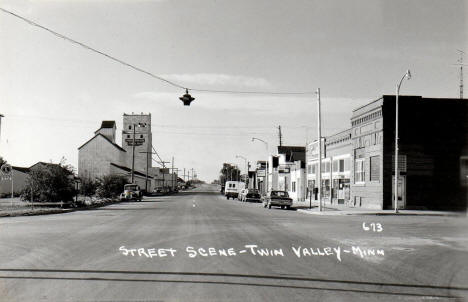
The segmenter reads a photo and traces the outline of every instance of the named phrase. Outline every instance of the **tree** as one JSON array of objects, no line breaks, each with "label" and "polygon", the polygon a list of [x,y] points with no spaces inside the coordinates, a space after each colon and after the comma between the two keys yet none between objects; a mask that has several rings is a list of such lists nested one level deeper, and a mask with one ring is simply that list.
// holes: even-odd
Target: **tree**
[{"label": "tree", "polygon": [[7,161],[3,159],[4,158],[0,156],[0,167],[7,163]]},{"label": "tree", "polygon": [[31,169],[28,176],[25,188],[21,194],[21,198],[24,200],[31,200],[31,191],[33,195],[34,201],[41,202],[65,202],[72,201],[76,191],[74,187],[73,172],[73,168],[70,166],[60,164],[44,163],[40,163]]},{"label": "tree", "polygon": [[220,171],[220,183],[223,184],[227,181],[231,180],[235,181],[239,181],[240,179],[240,171],[237,167],[232,165],[228,163],[224,163],[222,168]]},{"label": "tree", "polygon": [[96,194],[96,190],[97,190],[99,184],[98,181],[89,178],[85,178],[81,180],[81,186],[80,193],[85,196],[88,197],[90,197]]},{"label": "tree", "polygon": [[114,198],[118,196],[123,192],[124,185],[128,183],[127,177],[119,175],[106,175],[99,179],[97,188],[96,192],[99,197],[104,198]]}]

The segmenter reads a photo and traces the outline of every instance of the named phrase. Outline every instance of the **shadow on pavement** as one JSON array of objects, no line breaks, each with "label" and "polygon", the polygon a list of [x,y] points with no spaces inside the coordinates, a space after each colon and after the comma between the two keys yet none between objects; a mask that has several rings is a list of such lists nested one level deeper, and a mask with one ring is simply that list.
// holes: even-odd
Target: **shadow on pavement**
[{"label": "shadow on pavement", "polygon": [[[468,291],[468,287],[431,285],[375,282],[329,279],[317,278],[264,275],[233,274],[221,273],[169,272],[133,271],[105,270],[83,270],[61,269],[0,269],[0,272],[15,273],[55,273],[104,274],[160,275],[167,276],[183,276],[239,278],[271,280],[311,282],[339,285],[372,286],[378,290],[367,289],[324,287],[263,283],[228,281],[190,280],[141,279],[129,278],[89,277],[23,276],[16,276],[0,275],[0,279],[26,279],[49,280],[69,280],[102,281],[146,282],[165,283],[211,284],[252,286],[315,290],[378,294],[391,295],[398,295],[424,297],[453,298],[458,298],[454,296],[437,294],[435,295],[427,292],[428,289],[439,290]],[[401,288],[405,288],[413,290],[418,289],[425,291],[421,293],[409,292],[401,292]]]},{"label": "shadow on pavement", "polygon": [[378,294],[383,295],[404,296],[423,297],[440,298],[445,298],[456,299],[456,296],[444,295],[436,295],[420,293],[405,293],[401,292],[379,291],[352,289],[341,288],[323,287],[302,286],[278,284],[254,283],[239,282],[217,281],[182,280],[147,279],[136,279],[114,278],[107,278],[91,277],[87,278],[79,277],[48,277],[14,276],[0,276],[0,279],[17,279],[40,280],[61,280],[74,281],[72,280],[81,281],[91,281],[138,282],[167,283],[176,283],[199,284],[231,285],[238,286],[266,287],[281,288],[294,289],[317,290],[337,292],[359,293],[368,294]]}]

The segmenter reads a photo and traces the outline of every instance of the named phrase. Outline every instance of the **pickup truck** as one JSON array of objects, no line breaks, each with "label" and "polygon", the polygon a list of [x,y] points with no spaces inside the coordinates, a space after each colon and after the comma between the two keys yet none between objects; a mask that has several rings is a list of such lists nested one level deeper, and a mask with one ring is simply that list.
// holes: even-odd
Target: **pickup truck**
[{"label": "pickup truck", "polygon": [[279,206],[283,209],[289,209],[292,205],[292,200],[293,199],[289,198],[288,192],[284,191],[269,191],[263,198],[263,205],[266,209],[267,206],[270,210],[272,206]]}]

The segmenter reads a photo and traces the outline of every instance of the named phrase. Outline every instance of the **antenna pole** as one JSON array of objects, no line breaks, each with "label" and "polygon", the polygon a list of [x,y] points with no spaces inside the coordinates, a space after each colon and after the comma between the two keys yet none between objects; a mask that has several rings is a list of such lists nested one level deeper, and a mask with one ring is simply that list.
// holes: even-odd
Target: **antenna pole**
[{"label": "antenna pole", "polygon": [[282,146],[282,137],[281,126],[278,126],[279,136],[279,146]]},{"label": "antenna pole", "polygon": [[460,56],[458,60],[458,64],[456,64],[460,66],[460,78],[459,91],[460,99],[463,99],[463,66],[464,66],[463,62],[463,58],[464,52],[461,50],[456,50],[459,52]]}]

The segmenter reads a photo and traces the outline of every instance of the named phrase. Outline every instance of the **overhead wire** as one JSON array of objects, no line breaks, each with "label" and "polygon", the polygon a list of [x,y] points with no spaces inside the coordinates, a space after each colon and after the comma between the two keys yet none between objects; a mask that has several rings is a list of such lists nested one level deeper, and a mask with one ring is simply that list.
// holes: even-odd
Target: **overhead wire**
[{"label": "overhead wire", "polygon": [[234,94],[250,94],[273,95],[306,95],[315,94],[315,92],[305,91],[301,92],[289,91],[251,91],[229,90],[223,90],[205,89],[193,87],[192,88],[184,86],[168,79],[160,76],[117,58],[109,54],[99,50],[84,43],[76,40],[49,28],[36,22],[15,13],[4,8],[0,7],[0,11],[15,17],[25,22],[30,25],[44,30],[59,38],[63,39],[69,42],[80,46],[90,51],[98,54],[118,63],[126,66],[132,69],[145,74],[160,81],[164,82],[173,86],[184,90],[200,92]]}]

